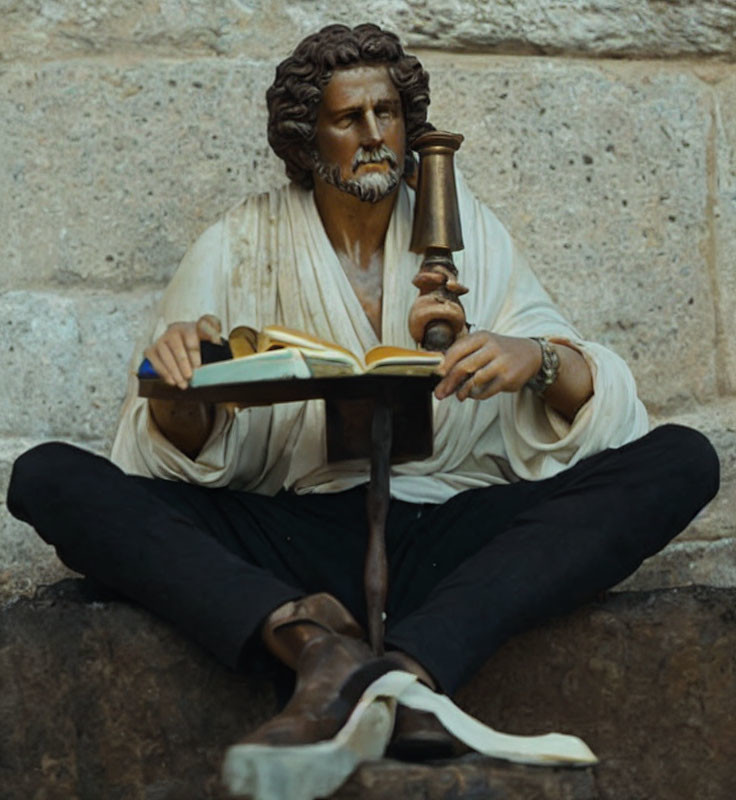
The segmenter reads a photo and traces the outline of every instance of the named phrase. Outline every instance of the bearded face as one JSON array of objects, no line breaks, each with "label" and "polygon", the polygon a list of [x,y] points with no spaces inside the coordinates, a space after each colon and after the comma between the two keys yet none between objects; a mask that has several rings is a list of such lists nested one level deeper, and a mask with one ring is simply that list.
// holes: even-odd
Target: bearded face
[{"label": "bearded face", "polygon": [[[356,152],[350,166],[355,177],[343,178],[341,166],[336,163],[328,163],[316,154],[314,166],[316,175],[332,186],[355,196],[363,202],[376,203],[393,192],[398,187],[403,171],[403,158],[400,163],[397,154],[384,143],[373,150],[360,146]],[[383,171],[366,172],[361,175],[359,169],[362,165],[379,164],[388,164],[388,168]]]},{"label": "bearded face", "polygon": [[403,172],[406,143],[406,130],[400,97],[386,66],[361,65],[335,71],[324,91],[318,113],[312,166],[314,178],[353,195],[366,202],[378,203],[397,189]]}]

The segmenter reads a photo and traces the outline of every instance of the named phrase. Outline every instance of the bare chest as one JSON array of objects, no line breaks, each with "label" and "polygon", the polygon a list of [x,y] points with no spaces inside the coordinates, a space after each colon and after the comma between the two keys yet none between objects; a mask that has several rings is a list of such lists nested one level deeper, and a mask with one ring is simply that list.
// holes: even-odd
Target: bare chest
[{"label": "bare chest", "polygon": [[343,253],[338,255],[345,274],[373,329],[380,340],[381,334],[383,278],[383,258],[381,253],[376,253],[365,267],[349,256]]}]

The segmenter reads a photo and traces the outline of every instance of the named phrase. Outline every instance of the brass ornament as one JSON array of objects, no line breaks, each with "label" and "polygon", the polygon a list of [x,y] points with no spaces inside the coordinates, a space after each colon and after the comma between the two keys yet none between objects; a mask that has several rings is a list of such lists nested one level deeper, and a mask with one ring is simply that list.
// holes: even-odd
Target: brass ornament
[{"label": "brass ornament", "polygon": [[454,171],[454,155],[463,141],[463,135],[442,131],[431,131],[420,136],[411,145],[420,157],[415,210],[410,251],[425,254],[420,269],[412,281],[420,292],[409,314],[409,328],[413,339],[425,349],[445,351],[467,327],[464,310],[458,298],[469,290],[457,281],[457,271],[451,252],[464,249]]}]

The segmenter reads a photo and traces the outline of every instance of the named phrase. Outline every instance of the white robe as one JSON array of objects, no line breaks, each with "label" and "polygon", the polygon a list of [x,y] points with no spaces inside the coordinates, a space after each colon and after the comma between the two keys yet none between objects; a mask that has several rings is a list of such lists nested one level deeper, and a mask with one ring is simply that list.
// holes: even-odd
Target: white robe
[{"label": "white robe", "polygon": [[[546,336],[574,345],[588,361],[594,377],[594,394],[570,424],[527,389],[462,404],[454,397],[434,402],[434,455],[423,461],[397,465],[391,471],[391,495],[410,502],[443,502],[460,491],[520,479],[542,480],[605,448],[624,444],[646,433],[647,419],[628,366],[616,355],[598,344],[584,342],[551,302],[497,218],[471,194],[459,176],[458,190],[465,249],[454,255],[461,281],[471,289],[462,299],[472,327],[512,336]],[[220,317],[225,331],[243,323],[258,328],[274,322],[301,329],[361,353],[379,343],[325,233],[311,193],[293,186],[244,201],[208,229],[188,252],[163,297],[152,329],[133,358],[136,366],[141,360],[143,347],[174,321],[195,320],[207,312]],[[235,411],[219,407],[212,433],[194,462],[185,456],[160,433],[149,412],[147,401],[137,397],[137,381],[132,378],[111,457],[126,472],[273,494],[284,487],[299,492],[337,492],[367,481],[368,462],[326,463],[323,401],[300,402]],[[382,324],[382,342],[413,348],[407,326],[408,312],[418,292],[411,282],[422,259],[409,251],[414,194],[403,182],[385,240]]]}]

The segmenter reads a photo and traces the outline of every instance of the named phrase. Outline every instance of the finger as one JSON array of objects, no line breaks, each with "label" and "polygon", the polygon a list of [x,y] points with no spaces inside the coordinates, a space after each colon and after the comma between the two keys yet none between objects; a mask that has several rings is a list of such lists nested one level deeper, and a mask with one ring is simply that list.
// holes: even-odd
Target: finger
[{"label": "finger", "polygon": [[163,363],[174,382],[179,388],[183,389],[187,388],[188,381],[183,375],[180,369],[178,361],[166,341],[160,341],[156,349],[159,357]]},{"label": "finger", "polygon": [[490,381],[473,386],[468,392],[467,397],[477,400],[487,399],[503,391],[503,381],[498,375]]},{"label": "finger", "polygon": [[197,333],[196,326],[190,326],[183,333],[183,344],[186,351],[191,368],[195,369],[201,366],[201,356],[200,339]]},{"label": "finger", "polygon": [[483,399],[491,396],[503,390],[504,384],[504,378],[499,374],[498,366],[495,362],[478,369],[468,380],[461,384],[456,393],[459,400],[462,401],[470,397],[477,399]]},{"label": "finger", "polygon": [[449,395],[457,391],[461,385],[477,372],[488,365],[489,361],[492,357],[488,348],[481,348],[473,351],[468,355],[456,363],[437,386],[435,390],[436,396],[440,399]]},{"label": "finger", "polygon": [[153,347],[149,347],[144,351],[144,355],[149,361],[159,377],[168,384],[173,386],[177,383],[164,363],[159,356],[157,352]]},{"label": "finger", "polygon": [[444,358],[437,371],[441,375],[448,375],[459,361],[482,347],[487,342],[487,338],[479,334],[471,334],[456,340],[453,344],[447,351]]},{"label": "finger", "polygon": [[[192,352],[187,346],[186,329],[180,329],[173,332],[166,340],[166,344],[176,360],[181,375],[187,383],[191,378],[194,366],[191,356]],[[199,341],[191,326],[189,330],[193,335],[196,342],[193,352],[198,352],[199,348]]]},{"label": "finger", "polygon": [[215,344],[219,344],[221,340],[221,336],[222,326],[220,321],[215,315],[207,314],[199,318],[196,324],[196,329],[200,340],[208,340]]}]

